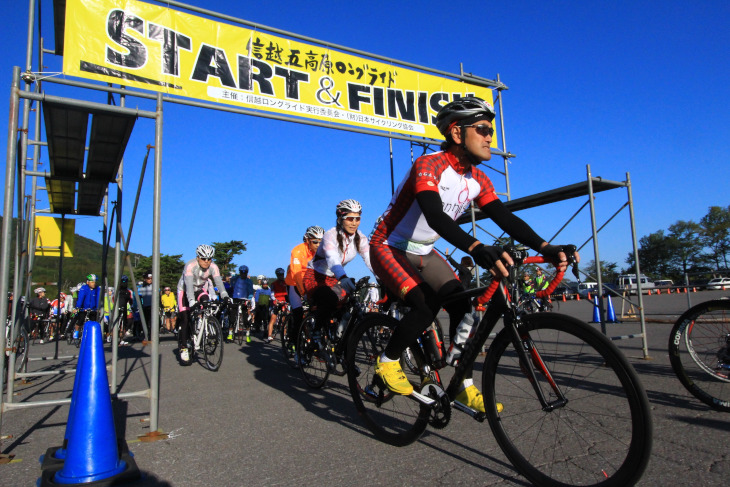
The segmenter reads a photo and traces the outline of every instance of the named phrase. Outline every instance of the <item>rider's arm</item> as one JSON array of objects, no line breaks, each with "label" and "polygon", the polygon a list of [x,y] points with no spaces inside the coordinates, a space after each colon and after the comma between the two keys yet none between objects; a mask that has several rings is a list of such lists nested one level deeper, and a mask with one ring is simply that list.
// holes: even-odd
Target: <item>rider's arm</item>
[{"label": "rider's arm", "polygon": [[360,234],[360,247],[358,250],[366,265],[370,271],[370,272],[374,274],[370,261],[369,251],[370,249],[369,241],[367,237],[364,233],[359,230],[356,231]]},{"label": "rider's arm", "polygon": [[184,289],[189,303],[195,303],[194,277],[193,274],[194,270],[197,265],[196,261],[192,261],[186,265],[183,273]]},{"label": "rider's arm", "polygon": [[448,215],[443,210],[443,204],[438,191],[426,190],[416,193],[416,199],[429,226],[444,239],[461,250],[468,253],[471,248],[477,244],[478,240],[468,234]]},{"label": "rider's arm", "polygon": [[339,249],[337,239],[337,231],[326,231],[314,259],[317,259],[322,256],[326,259],[327,266],[333,273],[335,278],[338,280],[347,274],[342,264],[343,256]]}]

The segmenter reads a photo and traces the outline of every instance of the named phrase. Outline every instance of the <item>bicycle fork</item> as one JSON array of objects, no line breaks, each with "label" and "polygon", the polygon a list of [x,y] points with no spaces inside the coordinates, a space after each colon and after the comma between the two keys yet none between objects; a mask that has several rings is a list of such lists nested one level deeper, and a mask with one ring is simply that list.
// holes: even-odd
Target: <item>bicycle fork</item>
[{"label": "bicycle fork", "polygon": [[[521,325],[521,318],[517,317],[513,319],[508,319],[505,315],[505,327],[510,330],[511,340],[519,359],[520,367],[535,391],[543,410],[547,412],[563,407],[569,402],[562,392],[552,376],[530,336],[527,331],[520,331]],[[548,401],[538,378],[538,372],[542,375],[547,382],[557,398],[552,401]]]}]

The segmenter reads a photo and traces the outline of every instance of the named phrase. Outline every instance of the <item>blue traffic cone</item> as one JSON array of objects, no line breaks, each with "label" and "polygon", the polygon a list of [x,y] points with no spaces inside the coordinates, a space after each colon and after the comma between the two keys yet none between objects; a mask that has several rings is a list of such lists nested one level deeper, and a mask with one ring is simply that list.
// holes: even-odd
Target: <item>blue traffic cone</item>
[{"label": "blue traffic cone", "polygon": [[607,298],[607,322],[610,323],[617,323],[619,322],[616,317],[615,311],[613,306],[612,303],[610,295],[608,295]]},{"label": "blue traffic cone", "polygon": [[73,397],[67,425],[67,435],[66,457],[62,468],[54,473],[52,470],[44,470],[39,485],[81,484],[110,485],[123,479],[130,481],[139,477],[139,471],[130,456],[120,459],[116,435],[103,346],[101,327],[98,322],[90,321],[85,323],[74,387],[76,394],[75,402]]},{"label": "blue traffic cone", "polygon": [[601,322],[600,315],[598,297],[597,293],[593,298],[593,303],[594,307],[593,312],[593,318],[591,322],[593,323],[597,323]]}]

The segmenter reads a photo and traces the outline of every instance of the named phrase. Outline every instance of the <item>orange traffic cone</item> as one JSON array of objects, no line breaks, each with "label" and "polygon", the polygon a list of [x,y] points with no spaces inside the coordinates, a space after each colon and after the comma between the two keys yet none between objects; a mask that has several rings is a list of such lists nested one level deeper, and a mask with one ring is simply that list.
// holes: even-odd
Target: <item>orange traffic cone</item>
[{"label": "orange traffic cone", "polygon": [[[648,291],[648,294],[649,296],[652,295],[652,292],[650,288]],[[659,292],[657,289],[657,293],[659,293]]]},{"label": "orange traffic cone", "polygon": [[590,300],[592,300],[592,297],[590,292],[587,293],[587,298]]},{"label": "orange traffic cone", "polygon": [[566,297],[564,293],[562,296],[562,301],[565,302],[566,302]]},{"label": "orange traffic cone", "polygon": [[696,287],[693,287],[693,288],[692,292],[696,292]]},{"label": "orange traffic cone", "polygon": [[580,301],[581,297],[580,299],[580,294],[578,293],[576,293],[576,300],[579,301]]}]

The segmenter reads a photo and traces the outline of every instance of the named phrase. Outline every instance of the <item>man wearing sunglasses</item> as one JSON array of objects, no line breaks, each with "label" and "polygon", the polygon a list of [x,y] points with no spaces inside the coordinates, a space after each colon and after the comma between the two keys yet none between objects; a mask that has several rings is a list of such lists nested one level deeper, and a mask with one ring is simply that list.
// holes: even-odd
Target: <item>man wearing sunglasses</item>
[{"label": "man wearing sunglasses", "polygon": [[[401,320],[384,351],[377,361],[376,372],[392,392],[407,395],[414,390],[400,367],[399,360],[403,351],[414,342],[432,322],[446,297],[464,288],[444,259],[433,250],[434,243],[441,237],[473,258],[477,265],[489,270],[492,275],[508,275],[507,267],[514,263],[501,247],[484,245],[461,228],[455,221],[468,209],[472,201],[503,230],[515,239],[560,264],[564,270],[567,264],[562,246],[550,245],[540,237],[522,220],[511,213],[498,198],[489,178],[475,166],[491,158],[491,146],[495,113],[492,105],[477,97],[464,97],[447,104],[437,113],[436,126],[446,139],[439,152],[422,156],[412,166],[398,188],[375,230],[370,242],[370,256],[374,272],[389,289],[399,295],[410,309]],[[482,393],[474,386],[470,370],[455,400],[476,411],[485,412]],[[445,306],[450,318],[450,335],[453,341],[458,324],[471,309],[468,298]]]},{"label": "man wearing sunglasses", "polygon": [[212,260],[215,250],[212,246],[203,244],[196,247],[196,258],[186,263],[181,277],[177,286],[180,324],[178,336],[180,361],[185,365],[190,365],[190,355],[187,347],[190,330],[191,316],[191,309],[198,305],[201,296],[208,297],[213,292],[213,288],[217,287],[223,300],[227,301],[229,297],[225,289],[218,266]]},{"label": "man wearing sunglasses", "polygon": [[291,308],[292,318],[291,325],[287,329],[288,340],[291,343],[298,334],[298,330],[303,318],[303,308],[302,297],[305,293],[303,281],[303,274],[308,264],[314,256],[324,235],[324,229],[319,226],[311,226],[307,228],[303,237],[303,243],[299,244],[292,249],[290,259],[290,263],[287,270],[285,282],[288,287],[289,300]]}]

